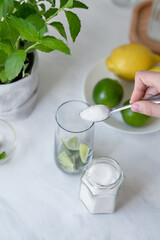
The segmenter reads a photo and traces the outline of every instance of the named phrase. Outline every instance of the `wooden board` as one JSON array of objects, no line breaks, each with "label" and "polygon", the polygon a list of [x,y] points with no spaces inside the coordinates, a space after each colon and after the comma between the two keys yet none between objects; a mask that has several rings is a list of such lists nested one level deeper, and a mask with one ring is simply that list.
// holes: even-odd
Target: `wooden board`
[{"label": "wooden board", "polygon": [[131,42],[140,43],[148,47],[153,51],[158,54],[160,54],[160,42],[157,41],[150,38],[147,33],[148,23],[150,15],[151,9],[152,1],[144,1],[146,2],[142,2],[136,6],[133,12],[131,23],[130,32],[130,40]]}]

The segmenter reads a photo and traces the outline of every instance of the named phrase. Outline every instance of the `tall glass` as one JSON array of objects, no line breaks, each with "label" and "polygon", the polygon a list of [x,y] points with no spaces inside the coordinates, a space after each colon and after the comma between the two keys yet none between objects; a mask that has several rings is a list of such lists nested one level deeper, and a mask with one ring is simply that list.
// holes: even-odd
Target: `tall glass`
[{"label": "tall glass", "polygon": [[160,0],[153,0],[152,3],[152,7],[150,16],[149,20],[148,29],[148,33],[149,37],[155,40],[160,41]]},{"label": "tall glass", "polygon": [[76,173],[80,171],[85,168],[92,158],[93,141],[94,135],[94,123],[85,120],[80,117],[80,112],[89,106],[88,104],[82,101],[76,100],[72,100],[66,102],[59,106],[56,113],[55,120],[56,118],[55,141],[55,150],[54,148],[55,156],[55,160],[59,168],[65,172],[70,173]]}]

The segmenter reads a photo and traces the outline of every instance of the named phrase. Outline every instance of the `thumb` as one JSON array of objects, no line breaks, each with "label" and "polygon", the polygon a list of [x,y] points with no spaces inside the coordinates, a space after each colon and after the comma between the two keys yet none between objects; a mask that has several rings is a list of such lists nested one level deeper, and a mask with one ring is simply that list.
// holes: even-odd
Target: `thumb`
[{"label": "thumb", "polygon": [[131,109],[132,111],[141,113],[147,115],[155,117],[160,118],[160,104],[152,103],[153,102],[141,101],[137,101],[139,102],[134,102],[136,103],[132,104]]}]

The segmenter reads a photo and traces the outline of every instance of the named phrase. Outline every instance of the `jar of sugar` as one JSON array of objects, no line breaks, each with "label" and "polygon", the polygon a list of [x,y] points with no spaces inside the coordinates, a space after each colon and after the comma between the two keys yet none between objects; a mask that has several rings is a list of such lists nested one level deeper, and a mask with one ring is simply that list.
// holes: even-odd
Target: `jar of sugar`
[{"label": "jar of sugar", "polygon": [[106,157],[99,157],[94,159],[93,158],[92,162],[86,170],[83,175],[81,179],[80,190],[80,198],[81,200],[85,205],[88,209],[90,213],[113,213],[115,210],[116,205],[120,189],[124,178],[123,173],[119,165],[114,159]]}]

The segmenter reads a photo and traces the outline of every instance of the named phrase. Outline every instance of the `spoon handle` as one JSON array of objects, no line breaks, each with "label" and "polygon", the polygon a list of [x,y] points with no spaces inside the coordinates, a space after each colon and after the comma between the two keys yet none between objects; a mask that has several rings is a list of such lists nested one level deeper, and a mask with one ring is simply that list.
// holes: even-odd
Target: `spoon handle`
[{"label": "spoon handle", "polygon": [[110,113],[110,114],[120,111],[127,109],[131,107],[131,104],[127,105],[121,107],[113,108]]},{"label": "spoon handle", "polygon": [[[152,96],[146,99],[141,99],[145,101],[150,101],[154,103],[160,103],[160,93],[157,94]],[[127,109],[131,107],[131,104],[127,105],[124,106],[111,109],[110,115],[111,114],[115,112],[121,111],[125,109]]]},{"label": "spoon handle", "polygon": [[160,103],[160,93],[157,94],[152,96],[146,99],[142,99],[145,101],[150,101],[156,103]]}]

